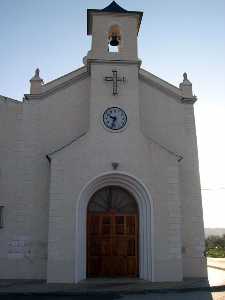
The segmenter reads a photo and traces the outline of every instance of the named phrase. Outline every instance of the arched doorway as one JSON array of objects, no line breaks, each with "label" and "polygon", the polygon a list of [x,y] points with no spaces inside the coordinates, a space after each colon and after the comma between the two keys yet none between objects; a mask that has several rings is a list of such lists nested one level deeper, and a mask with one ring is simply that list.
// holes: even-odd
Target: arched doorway
[{"label": "arched doorway", "polygon": [[130,192],[123,188],[118,186],[106,186],[94,193],[89,202],[87,209],[87,277],[138,277],[138,272],[138,206],[135,199]]},{"label": "arched doorway", "polygon": [[85,184],[80,193],[76,202],[75,209],[75,241],[74,246],[75,252],[74,259],[74,282],[76,283],[87,278],[87,256],[86,252],[87,248],[87,208],[91,198],[94,194],[97,191],[104,187],[111,186],[118,186],[130,192],[134,197],[138,205],[139,229],[138,240],[139,238],[139,245],[138,249],[139,253],[139,277],[146,280],[154,281],[154,270],[153,266],[154,258],[154,251],[153,242],[154,230],[153,226],[154,222],[153,205],[152,199],[147,187],[135,176],[122,172],[105,172],[93,178]]}]

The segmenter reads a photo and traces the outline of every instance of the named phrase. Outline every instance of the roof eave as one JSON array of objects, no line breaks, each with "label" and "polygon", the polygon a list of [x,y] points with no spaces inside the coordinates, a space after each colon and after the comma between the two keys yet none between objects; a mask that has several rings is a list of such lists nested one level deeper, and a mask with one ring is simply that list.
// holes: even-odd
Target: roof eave
[{"label": "roof eave", "polygon": [[175,98],[181,102],[182,97],[182,93],[180,89],[177,87],[166,81],[147,71],[143,69],[140,69],[139,73],[140,79],[144,80],[144,81],[148,82],[163,91]]},{"label": "roof eave", "polygon": [[120,12],[105,12],[101,10],[95,9],[87,9],[87,35],[91,35],[92,33],[92,15],[93,13],[100,14],[114,14],[116,15],[120,14],[133,15],[137,15],[138,17],[138,24],[137,29],[138,27],[137,33],[138,35],[139,31],[143,16],[143,12],[139,11],[134,11]]}]

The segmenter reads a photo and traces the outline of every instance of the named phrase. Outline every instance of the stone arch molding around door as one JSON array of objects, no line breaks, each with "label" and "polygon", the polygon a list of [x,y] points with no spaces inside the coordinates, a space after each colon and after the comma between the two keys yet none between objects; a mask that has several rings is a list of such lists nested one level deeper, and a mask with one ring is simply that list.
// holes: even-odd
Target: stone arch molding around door
[{"label": "stone arch molding around door", "polygon": [[130,192],[135,198],[138,204],[139,214],[139,277],[146,280],[154,281],[153,262],[153,242],[152,244],[153,236],[153,208],[151,195],[145,185],[137,178],[129,174],[121,172],[112,172],[108,173],[104,173],[94,178],[85,185],[79,195],[76,207],[75,216],[76,214],[75,229],[75,275],[74,282],[76,283],[82,280],[86,279],[86,232],[87,210],[88,203],[93,194],[100,189],[107,186],[119,186]]}]

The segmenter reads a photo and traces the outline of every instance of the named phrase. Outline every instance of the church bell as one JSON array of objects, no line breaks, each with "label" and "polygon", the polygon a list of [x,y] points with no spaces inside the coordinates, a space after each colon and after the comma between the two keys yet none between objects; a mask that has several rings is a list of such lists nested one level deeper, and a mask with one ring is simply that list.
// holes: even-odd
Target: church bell
[{"label": "church bell", "polygon": [[110,45],[113,46],[118,46],[119,44],[119,39],[117,35],[112,35],[110,42]]}]

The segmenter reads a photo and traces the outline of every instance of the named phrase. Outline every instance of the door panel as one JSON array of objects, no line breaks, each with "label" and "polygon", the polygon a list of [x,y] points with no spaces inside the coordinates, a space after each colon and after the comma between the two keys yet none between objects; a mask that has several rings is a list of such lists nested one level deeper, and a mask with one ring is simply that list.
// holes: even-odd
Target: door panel
[{"label": "door panel", "polygon": [[114,213],[88,213],[87,222],[87,275],[90,277],[106,277],[125,276],[134,277],[138,275],[138,229],[137,216],[128,214],[118,214]]}]

